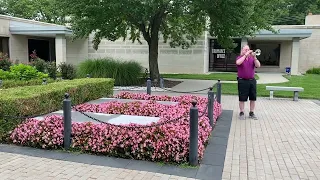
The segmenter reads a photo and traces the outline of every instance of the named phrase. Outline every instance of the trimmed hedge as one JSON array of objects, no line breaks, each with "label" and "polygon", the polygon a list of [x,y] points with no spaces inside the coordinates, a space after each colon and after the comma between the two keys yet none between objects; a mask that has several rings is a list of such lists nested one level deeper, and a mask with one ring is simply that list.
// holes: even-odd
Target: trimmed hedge
[{"label": "trimmed hedge", "polygon": [[88,101],[97,99],[103,97],[112,96],[113,92],[114,80],[112,79],[101,78],[97,79],[93,78],[86,78],[84,79],[66,80],[59,82],[52,83],[45,85],[29,86],[6,89],[1,90],[0,99],[0,136],[0,140],[4,138],[7,134],[7,133],[17,126],[22,121],[15,118],[5,118],[1,117],[1,115],[25,117],[26,116],[34,116],[42,114],[48,113],[62,109],[64,95],[67,91],[69,93],[73,105],[83,103]]},{"label": "trimmed hedge", "polygon": [[[2,86],[0,88],[4,89],[11,88],[27,86],[31,86],[40,85],[44,82],[43,81],[42,79],[34,79],[26,81],[22,80],[2,80]],[[59,80],[55,80],[48,78],[47,81],[47,83],[51,83],[56,82]]]}]

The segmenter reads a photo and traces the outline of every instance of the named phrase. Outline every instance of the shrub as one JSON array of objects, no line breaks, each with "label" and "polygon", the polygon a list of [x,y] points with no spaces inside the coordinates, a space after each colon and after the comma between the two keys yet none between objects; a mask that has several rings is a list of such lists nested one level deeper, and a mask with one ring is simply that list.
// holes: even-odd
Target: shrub
[{"label": "shrub", "polygon": [[[4,89],[18,87],[29,86],[40,85],[44,82],[43,81],[42,79],[34,79],[30,80],[3,80],[2,85],[2,87],[0,88]],[[57,80],[55,80],[48,78],[47,81],[47,83],[50,83],[57,82]]]},{"label": "shrub", "polygon": [[[113,86],[114,80],[110,79],[95,79],[86,79],[66,80],[59,82],[51,83],[44,86],[43,85],[31,86],[20,87],[1,90],[0,99],[0,115],[19,116],[33,116],[52,112],[62,108],[62,104],[65,92],[70,93],[71,99],[74,104],[77,104],[100,98],[104,96],[112,95],[113,91]],[[5,119],[0,117],[0,141],[6,132],[12,129],[22,121],[12,118],[7,118]]]},{"label": "shrub", "polygon": [[57,70],[56,63],[54,62],[48,62],[47,67],[47,71],[50,78],[55,79],[57,78]]},{"label": "shrub", "polygon": [[37,71],[45,73],[47,73],[48,63],[42,59],[38,58],[34,59],[31,63],[31,65],[35,67],[37,70]]},{"label": "shrub", "polygon": [[48,75],[41,72],[38,72],[36,68],[29,65],[21,64],[17,64],[19,65],[14,65],[10,67],[10,73],[14,74],[15,79],[26,80],[35,79],[39,79],[48,78]]},{"label": "shrub", "polygon": [[44,60],[38,57],[35,50],[30,55],[32,63],[31,64],[40,72],[48,73],[49,77],[53,79],[56,79],[57,71],[56,63],[54,62],[47,62]]},{"label": "shrub", "polygon": [[59,64],[58,68],[61,74],[61,76],[63,79],[67,79],[71,80],[75,78],[76,76],[76,67],[74,65],[65,63],[66,62],[61,62],[63,63]]},{"label": "shrub", "polygon": [[306,73],[309,74],[320,74],[320,67],[314,67],[308,70],[307,71]]},{"label": "shrub", "polygon": [[11,65],[12,65],[12,61],[9,59],[8,55],[1,52],[0,53],[0,70],[8,71],[9,70]]},{"label": "shrub", "polygon": [[22,80],[39,79],[48,78],[48,75],[37,71],[36,68],[29,65],[21,64],[15,64],[17,65],[10,66],[10,70],[8,71],[6,71],[0,70],[0,78],[4,80],[11,80],[13,79],[18,80]]},{"label": "shrub", "polygon": [[141,83],[141,77],[140,77],[143,70],[142,66],[138,63],[133,61],[121,61],[110,58],[105,58],[107,59],[99,59],[87,60],[79,64],[78,71],[77,73],[79,77],[86,77],[87,74],[90,74],[91,77],[100,78],[111,78],[115,79],[115,85],[119,86],[140,85]]}]

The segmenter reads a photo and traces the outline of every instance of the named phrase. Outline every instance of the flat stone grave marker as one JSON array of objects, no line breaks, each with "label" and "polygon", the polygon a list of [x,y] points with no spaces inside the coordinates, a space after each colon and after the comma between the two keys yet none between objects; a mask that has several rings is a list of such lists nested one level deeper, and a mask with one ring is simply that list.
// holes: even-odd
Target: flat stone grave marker
[{"label": "flat stone grave marker", "polygon": [[[115,124],[115,125],[135,123],[136,124],[145,125],[149,124],[153,122],[158,122],[160,118],[158,117],[141,116],[127,115],[109,114],[99,113],[85,112],[85,114],[86,114],[97,119],[101,121],[110,123],[111,124]],[[71,114],[71,118],[73,122],[91,122],[97,124],[101,123],[99,122],[94,120],[76,111],[72,111]],[[61,110],[42,116],[40,116],[33,119],[42,120],[44,120],[44,117],[50,115],[56,115],[63,116],[63,111]]]},{"label": "flat stone grave marker", "polygon": [[[92,104],[99,104],[107,102],[115,101],[124,102],[122,103],[129,102],[133,102],[137,101],[142,102],[146,102],[149,100],[142,100],[130,99],[126,99],[110,98],[102,98],[95,100],[87,102],[87,103]],[[179,102],[165,101],[155,101],[158,103],[166,105],[177,105],[178,103]]]}]

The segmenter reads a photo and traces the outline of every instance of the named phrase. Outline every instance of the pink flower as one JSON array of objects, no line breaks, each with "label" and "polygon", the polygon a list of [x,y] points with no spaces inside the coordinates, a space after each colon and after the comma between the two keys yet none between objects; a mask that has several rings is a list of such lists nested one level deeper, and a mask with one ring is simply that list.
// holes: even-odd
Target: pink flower
[{"label": "pink flower", "polygon": [[[189,149],[189,113],[192,99],[196,99],[198,103],[199,114],[202,114],[206,109],[207,104],[207,99],[202,97],[187,95],[174,97],[166,96],[159,96],[124,92],[115,97],[119,98],[149,100],[145,102],[133,102],[123,103],[115,101],[99,104],[80,104],[75,109],[87,112],[95,112],[113,114],[121,114],[160,117],[159,123],[167,122],[163,125],[145,128],[138,128],[142,125],[132,123],[119,127],[109,124],[100,124],[72,122],[72,147],[78,149],[95,153],[99,153],[145,160],[183,163],[188,161]],[[63,147],[63,117],[54,115],[48,116],[42,121],[31,119],[20,125],[13,130],[10,137],[13,143],[18,144],[50,149],[55,149]],[[205,116],[198,118],[198,155],[200,159],[203,157],[206,144],[212,130],[206,110]],[[214,102],[214,106],[215,122],[221,113],[221,104]],[[155,102],[159,100],[179,102],[177,105],[166,105]],[[130,126],[136,128],[125,128]]]}]

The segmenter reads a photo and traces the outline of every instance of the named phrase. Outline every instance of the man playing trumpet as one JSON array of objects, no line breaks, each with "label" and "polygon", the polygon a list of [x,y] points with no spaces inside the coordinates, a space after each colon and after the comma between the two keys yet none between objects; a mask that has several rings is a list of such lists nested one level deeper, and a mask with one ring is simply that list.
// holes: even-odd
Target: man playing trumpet
[{"label": "man playing trumpet", "polygon": [[244,104],[248,99],[249,96],[250,103],[250,107],[249,118],[256,120],[258,119],[254,113],[256,97],[257,92],[256,87],[257,83],[255,77],[255,68],[259,68],[261,65],[259,61],[256,56],[260,54],[260,50],[254,52],[250,49],[248,45],[246,45],[242,47],[240,55],[236,59],[236,63],[238,71],[238,95],[239,97],[240,119],[243,120],[245,119],[244,112]]}]

